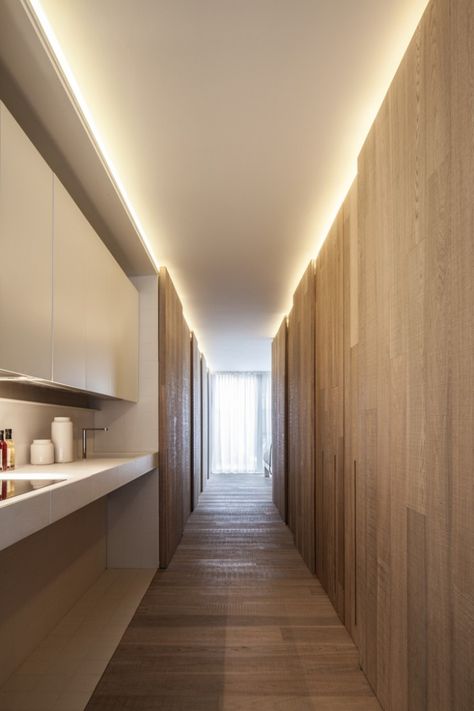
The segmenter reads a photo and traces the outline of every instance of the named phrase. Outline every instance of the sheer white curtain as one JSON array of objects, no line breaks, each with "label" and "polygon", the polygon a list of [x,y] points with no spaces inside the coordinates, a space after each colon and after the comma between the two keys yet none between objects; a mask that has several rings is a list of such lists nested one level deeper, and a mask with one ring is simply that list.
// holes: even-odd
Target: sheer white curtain
[{"label": "sheer white curtain", "polygon": [[227,372],[219,372],[212,375],[211,383],[211,469],[213,473],[231,472],[242,473],[263,472],[263,453],[271,442],[271,375],[266,372],[247,372],[243,373]]}]

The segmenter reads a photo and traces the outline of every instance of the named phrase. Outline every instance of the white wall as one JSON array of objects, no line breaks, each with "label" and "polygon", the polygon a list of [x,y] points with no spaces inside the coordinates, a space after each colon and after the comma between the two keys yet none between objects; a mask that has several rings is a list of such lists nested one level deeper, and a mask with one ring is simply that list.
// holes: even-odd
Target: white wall
[{"label": "white wall", "polygon": [[81,431],[83,427],[94,427],[95,410],[76,407],[6,399],[0,399],[0,429],[13,428],[13,437],[16,447],[16,464],[20,466],[29,463],[30,453],[29,448],[33,439],[51,439],[51,422],[55,416],[65,416],[72,417],[76,459],[81,458]]},{"label": "white wall", "polygon": [[[116,401],[103,401],[95,417],[96,427],[108,426],[109,431],[95,433],[94,452],[99,453],[124,453],[158,451],[158,276],[146,276],[131,279],[139,291],[140,306],[139,331],[139,401],[135,403]],[[159,525],[158,470],[154,470],[148,474],[109,495],[108,502],[107,568],[156,568],[159,564]]]},{"label": "white wall", "polygon": [[102,401],[95,419],[97,427],[108,426],[109,431],[105,433],[99,432],[95,434],[94,450],[98,453],[121,453],[158,451],[158,276],[145,276],[130,279],[139,291],[140,304],[139,329],[139,399],[137,403],[118,401]]}]

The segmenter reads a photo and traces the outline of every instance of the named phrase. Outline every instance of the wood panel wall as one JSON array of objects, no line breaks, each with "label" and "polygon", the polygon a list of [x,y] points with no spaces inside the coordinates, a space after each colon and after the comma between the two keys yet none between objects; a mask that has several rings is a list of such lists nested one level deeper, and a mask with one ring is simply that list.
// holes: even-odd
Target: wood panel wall
[{"label": "wood panel wall", "polygon": [[201,355],[196,337],[193,333],[190,343],[191,356],[190,354],[191,366],[191,443],[192,449],[191,460],[192,464],[191,487],[191,510],[196,508],[202,488],[202,388]]},{"label": "wood panel wall", "polygon": [[315,354],[316,408],[316,521],[316,573],[341,619],[344,620],[345,607],[344,586],[345,569],[344,550],[345,541],[344,498],[344,356],[343,346],[344,326],[344,261],[343,257],[344,239],[344,218],[342,207],[321,249],[316,262]]},{"label": "wood panel wall", "polygon": [[315,572],[315,366],[315,275],[313,263],[310,263],[295,292],[288,324],[288,522],[294,536],[296,546],[310,570]]},{"label": "wood panel wall", "polygon": [[357,604],[356,586],[358,563],[357,554],[358,526],[356,502],[357,488],[358,437],[359,433],[358,392],[359,387],[358,372],[358,261],[357,179],[355,180],[343,204],[344,320],[344,336],[343,340],[344,360],[344,495],[345,551],[345,610],[344,619],[346,627],[356,643],[358,642],[357,627]]},{"label": "wood panel wall", "polygon": [[209,374],[205,357],[206,356],[202,355],[201,362],[201,375],[202,393],[201,406],[202,428],[202,443],[201,450],[202,454],[201,469],[201,491],[203,491],[209,478]]},{"label": "wood panel wall", "polygon": [[288,420],[287,403],[288,399],[287,382],[287,325],[285,317],[282,322],[278,331],[272,343],[272,481],[273,501],[284,521],[288,523],[287,433]]},{"label": "wood panel wall", "polygon": [[182,535],[184,526],[191,509],[191,367],[189,330],[183,315],[182,306],[170,276],[166,268],[161,268],[159,276],[159,381],[160,385],[159,402],[159,535],[160,567],[166,568],[171,560]]},{"label": "wood panel wall", "polygon": [[432,0],[410,45],[362,151],[359,162],[358,203],[360,264],[359,359],[360,439],[357,477],[362,539],[358,537],[358,632],[362,665],[385,710],[467,711],[474,708],[474,515],[473,457],[474,331],[474,18],[472,0]]},{"label": "wood panel wall", "polygon": [[[314,555],[312,564],[335,607],[353,637],[357,640],[356,579],[356,467],[358,432],[358,386],[357,373],[358,303],[357,185],[355,181],[316,260],[312,287],[308,287],[309,273],[305,274],[295,298],[296,307],[289,316],[287,329],[282,324],[272,344],[273,450],[274,502],[282,514],[286,507],[286,519],[296,536],[302,502],[308,492],[303,497],[300,460],[301,442],[310,440],[314,445],[313,454],[306,450],[306,460],[313,458],[314,511],[308,518],[313,520]],[[280,451],[285,419],[288,457],[286,503],[279,469],[284,456]],[[313,426],[301,413],[301,399],[307,398],[304,385],[314,381],[315,392],[314,401],[307,406],[313,417]],[[287,386],[287,410],[285,414],[283,376],[286,372]],[[312,312],[315,322],[312,330],[304,320]],[[315,339],[312,351],[309,338]],[[309,556],[304,558],[311,568]],[[288,345],[284,349],[285,335]]]},{"label": "wood panel wall", "polygon": [[[360,650],[361,664],[386,711],[467,711],[474,708],[474,487],[472,483],[474,439],[474,14],[471,0],[432,0],[408,49],[361,152],[357,178],[317,260],[315,281],[311,264],[297,290],[288,326],[288,429],[289,475],[288,521],[309,568],[313,561],[308,531],[314,527],[317,572]],[[315,410],[308,398],[311,361],[316,373]],[[316,286],[316,331],[308,327],[314,282]],[[342,484],[338,461],[341,451],[344,460]],[[315,490],[316,516],[308,505]],[[316,438],[316,467],[310,479]]]}]

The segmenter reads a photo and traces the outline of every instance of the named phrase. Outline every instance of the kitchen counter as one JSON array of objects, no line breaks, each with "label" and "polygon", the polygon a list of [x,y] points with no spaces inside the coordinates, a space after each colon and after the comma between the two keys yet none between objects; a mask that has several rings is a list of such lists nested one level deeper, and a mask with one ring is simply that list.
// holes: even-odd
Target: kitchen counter
[{"label": "kitchen counter", "polygon": [[0,502],[0,551],[98,499],[112,492],[157,468],[158,464],[158,453],[149,453],[94,456],[86,460],[81,460],[66,464],[57,464],[40,466],[30,465],[23,466],[8,474],[8,478],[35,480],[39,475],[44,478],[49,475],[65,477],[50,485],[4,500]]}]

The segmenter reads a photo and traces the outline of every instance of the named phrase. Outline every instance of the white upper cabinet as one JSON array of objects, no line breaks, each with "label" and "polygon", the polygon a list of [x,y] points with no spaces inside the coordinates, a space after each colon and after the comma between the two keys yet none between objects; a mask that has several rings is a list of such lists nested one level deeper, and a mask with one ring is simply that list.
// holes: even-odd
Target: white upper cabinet
[{"label": "white upper cabinet", "polygon": [[113,278],[115,286],[114,291],[116,295],[114,306],[114,351],[116,358],[114,371],[115,377],[114,388],[120,397],[126,400],[138,401],[139,341],[139,298],[138,291],[115,262]]},{"label": "white upper cabinet", "polygon": [[95,393],[136,401],[138,390],[138,293],[58,179],[55,176],[54,187],[53,347],[53,381]]},{"label": "white upper cabinet", "polygon": [[115,394],[115,360],[113,331],[114,327],[114,299],[112,279],[112,261],[106,248],[100,240],[96,240],[91,246],[86,272],[86,297],[85,301],[86,315],[86,339],[87,345],[86,368],[86,389],[91,392],[100,393],[111,396]]},{"label": "white upper cabinet", "polygon": [[86,390],[86,268],[87,256],[91,249],[92,243],[96,238],[92,229],[80,210],[55,175],[54,184],[53,295],[53,381]]},{"label": "white upper cabinet", "polygon": [[109,253],[101,241],[97,239],[87,254],[86,336],[87,349],[86,366],[86,389],[91,392],[95,392],[130,400],[138,400],[138,292]]},{"label": "white upper cabinet", "polygon": [[0,299],[2,334],[0,338],[0,369],[51,380],[51,371],[52,281],[52,193],[53,173],[8,111],[0,101],[0,252],[1,256]]},{"label": "white upper cabinet", "polygon": [[0,369],[35,377],[94,393],[135,401],[138,396],[138,293],[70,196],[0,101],[0,241],[2,274],[0,280],[0,301],[2,316],[2,335],[0,339]]}]

